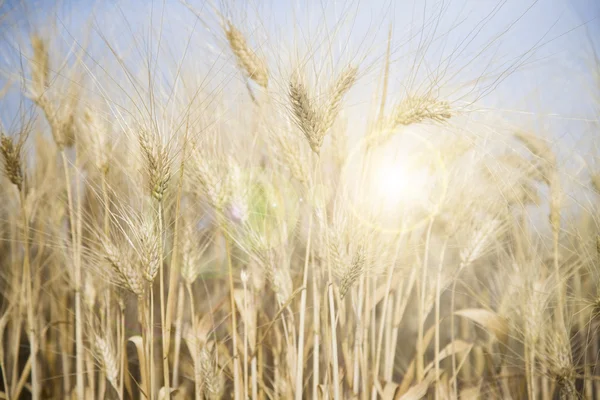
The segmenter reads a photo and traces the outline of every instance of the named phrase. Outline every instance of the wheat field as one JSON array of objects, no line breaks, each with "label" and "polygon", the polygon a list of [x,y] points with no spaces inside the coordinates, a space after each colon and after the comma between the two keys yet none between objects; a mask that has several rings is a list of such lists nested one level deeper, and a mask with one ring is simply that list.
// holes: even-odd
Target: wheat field
[{"label": "wheat field", "polygon": [[[452,12],[451,2],[382,2],[380,9],[364,1],[299,3],[214,1],[112,2],[90,4],[91,15],[78,15],[74,3],[46,4],[39,13],[26,1],[0,1],[0,160],[0,397],[4,399],[384,399],[600,399],[600,165],[595,151],[600,105],[600,62],[591,45],[581,58],[590,96],[574,96],[573,107],[592,110],[588,115],[563,113],[553,101],[527,108],[545,95],[494,102],[495,96],[517,90],[526,80],[512,81],[524,71],[537,76],[552,62],[544,51],[572,32],[568,29],[541,36],[515,37],[528,44],[509,53],[510,35],[532,11],[524,7],[505,25],[493,23],[507,7],[503,1],[479,3],[484,13],[472,20]],[[540,77],[539,93],[560,93],[566,87]],[[410,24],[385,15],[393,9],[408,18]],[[575,25],[573,32],[587,32],[594,20]],[[554,78],[572,82],[574,71],[563,71]],[[577,130],[578,144],[561,132]]]}]

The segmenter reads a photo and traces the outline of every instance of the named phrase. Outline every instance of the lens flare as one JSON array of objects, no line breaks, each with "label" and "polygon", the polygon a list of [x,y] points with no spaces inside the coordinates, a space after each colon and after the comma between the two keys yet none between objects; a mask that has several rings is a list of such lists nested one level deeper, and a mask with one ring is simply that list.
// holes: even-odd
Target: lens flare
[{"label": "lens flare", "polygon": [[447,188],[447,174],[439,153],[430,142],[420,136],[407,134],[402,142],[369,149],[366,141],[358,145],[351,153],[346,165],[343,178],[347,201],[351,204],[350,208],[359,220],[377,230],[390,233],[397,233],[416,229],[429,219],[429,216],[437,211],[445,196]]}]

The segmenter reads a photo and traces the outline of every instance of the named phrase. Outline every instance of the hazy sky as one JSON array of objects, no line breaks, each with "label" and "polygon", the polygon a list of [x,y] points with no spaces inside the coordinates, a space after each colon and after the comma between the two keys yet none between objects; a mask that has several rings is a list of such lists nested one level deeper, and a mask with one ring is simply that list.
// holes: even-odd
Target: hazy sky
[{"label": "hazy sky", "polygon": [[[292,57],[294,48],[314,45],[315,38],[330,35],[340,17],[345,21],[338,34],[338,50],[341,55],[345,46],[368,60],[384,54],[388,29],[392,22],[394,44],[392,90],[405,90],[416,60],[419,60],[419,77],[441,74],[440,64],[447,66],[444,83],[448,95],[454,94],[482,75],[488,79],[480,87],[487,88],[493,83],[494,91],[481,98],[480,105],[505,113],[506,118],[525,117],[533,129],[546,130],[556,138],[564,138],[564,147],[596,152],[597,116],[598,105],[593,100],[600,92],[592,79],[594,69],[593,48],[600,49],[600,0],[437,0],[287,1],[283,0],[217,1],[187,0],[205,19],[208,25],[203,24],[178,0],[153,1],[131,0],[86,1],[82,0],[46,1],[7,0],[0,10],[4,16],[0,26],[0,65],[2,69],[18,66],[19,52],[28,43],[23,31],[57,21],[62,42],[67,46],[75,39],[82,42],[87,38],[84,28],[93,24],[95,33],[100,32],[118,49],[133,56],[140,48],[151,48],[154,54],[158,44],[147,40],[151,24],[155,32],[160,28],[163,38],[159,54],[174,60],[184,51],[189,37],[192,46],[212,48],[215,59],[223,55],[223,47],[218,46],[218,28],[210,4],[215,3],[220,11],[244,28],[268,59],[278,59],[283,65]],[[199,60],[208,65],[215,60]],[[512,74],[502,75],[508,69]]]}]

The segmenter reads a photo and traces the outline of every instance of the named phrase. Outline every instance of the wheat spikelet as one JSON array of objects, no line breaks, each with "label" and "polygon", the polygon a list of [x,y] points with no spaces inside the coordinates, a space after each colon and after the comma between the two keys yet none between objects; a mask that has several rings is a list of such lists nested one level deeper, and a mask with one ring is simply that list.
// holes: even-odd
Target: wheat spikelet
[{"label": "wheat spikelet", "polygon": [[286,301],[291,294],[293,285],[289,271],[289,266],[285,261],[283,256],[277,250],[270,247],[263,238],[253,238],[250,251],[252,256],[256,261],[264,270],[265,276],[277,298],[278,302],[282,304]]},{"label": "wheat spikelet", "polygon": [[221,173],[221,159],[216,157],[211,158],[203,150],[202,152],[197,150],[191,164],[193,180],[192,184],[195,191],[202,196],[205,196],[211,206],[218,211],[222,211],[227,199],[226,183],[224,179],[224,174]]},{"label": "wheat spikelet", "polygon": [[323,116],[322,129],[325,134],[332,126],[340,110],[342,100],[345,95],[355,83],[357,78],[358,70],[355,66],[349,66],[341,73],[330,92],[330,100]]},{"label": "wheat spikelet", "polygon": [[76,121],[76,117],[75,112],[77,97],[76,95],[71,95],[70,100],[60,106],[57,110],[52,102],[48,98],[44,94],[33,98],[34,103],[42,110],[50,127],[53,138],[58,148],[62,150],[65,147],[69,147],[73,145],[75,141]]},{"label": "wheat spikelet", "polygon": [[196,388],[202,392],[196,394],[199,398],[214,399],[221,399],[224,393],[225,388],[222,374],[215,359],[215,356],[210,349],[212,342],[207,343],[199,336],[197,336],[192,327],[188,326],[185,330],[184,337],[187,346],[192,356],[194,372],[194,378],[196,382]]},{"label": "wheat spikelet", "polygon": [[96,295],[97,295],[95,286],[92,278],[88,275],[87,279],[85,279],[83,289],[83,299],[86,306],[88,310],[93,310],[95,303],[96,299]]},{"label": "wheat spikelet", "polygon": [[75,111],[77,102],[79,97],[77,92],[78,86],[74,83],[69,86],[68,100],[63,104],[57,107],[49,100],[46,93],[49,83],[49,55],[47,46],[44,40],[35,34],[31,39],[33,54],[31,62],[32,78],[32,83],[30,89],[33,101],[43,112],[50,126],[52,134],[56,144],[60,149],[72,146],[75,140],[76,120]]},{"label": "wheat spikelet", "polygon": [[140,259],[144,274],[145,279],[150,282],[154,280],[158,272],[161,261],[159,255],[159,234],[156,219],[154,215],[142,221],[140,228]]},{"label": "wheat spikelet", "polygon": [[361,246],[355,253],[353,257],[352,261],[350,265],[346,270],[343,275],[340,284],[340,295],[343,299],[347,292],[363,273],[365,268],[365,255],[364,251]]},{"label": "wheat spikelet", "polygon": [[209,351],[205,345],[200,351],[198,357],[199,371],[203,384],[204,394],[207,399],[221,399],[223,394],[224,388],[223,380],[217,364],[215,363],[213,355]]},{"label": "wheat spikelet", "polygon": [[289,95],[291,103],[293,117],[294,121],[306,138],[313,152],[319,154],[324,138],[325,132],[322,131],[322,116],[315,108],[310,100],[305,86],[297,79],[294,79],[290,82],[289,91]]},{"label": "wheat spikelet", "polygon": [[83,120],[90,134],[89,136],[92,142],[92,152],[97,169],[106,173],[109,165],[108,160],[107,137],[105,126],[100,121],[96,114],[96,112],[89,107],[84,110],[83,116]]},{"label": "wheat spikelet", "polygon": [[306,183],[308,180],[308,173],[305,160],[303,158],[298,146],[293,142],[288,134],[280,134],[280,132],[274,132],[271,137],[276,145],[276,150],[275,154],[280,158],[282,163],[286,165],[293,178],[297,179],[300,183]]},{"label": "wheat spikelet", "polygon": [[523,132],[517,132],[513,135],[526,146],[530,152],[537,157],[553,165],[555,164],[555,158],[553,153],[548,145],[546,141],[541,138],[531,134]]},{"label": "wheat spikelet", "polygon": [[402,101],[394,110],[391,116],[389,129],[392,129],[400,125],[405,125],[405,126],[422,122],[426,120],[430,120],[438,122],[442,122],[447,119],[451,118],[451,111],[448,102],[438,100],[427,96],[411,96]]},{"label": "wheat spikelet", "polygon": [[577,398],[577,393],[575,387],[575,369],[573,363],[571,349],[569,341],[566,332],[557,332],[553,331],[548,339],[548,358],[550,371],[556,380],[559,390],[559,399],[570,400]]},{"label": "wheat spikelet", "polygon": [[546,141],[534,135],[522,132],[516,132],[514,135],[518,140],[522,142],[529,151],[543,162],[543,164],[538,166],[541,175],[544,182],[550,185],[551,183],[553,171],[556,167],[556,158],[554,154],[551,150]]},{"label": "wheat spikelet", "polygon": [[60,118],[58,121],[58,126],[56,129],[61,133],[56,133],[60,138],[60,146],[65,147],[72,147],[75,143],[78,125],[77,110],[78,95],[75,91],[75,84],[72,84],[69,90],[67,100],[60,105]]},{"label": "wheat spikelet", "polygon": [[155,200],[161,201],[167,188],[168,182],[170,178],[170,168],[167,149],[159,143],[156,137],[145,130],[141,130],[138,136],[138,140],[146,163],[146,170],[148,177],[148,181],[150,193]]},{"label": "wheat spikelet", "polygon": [[390,116],[381,120],[377,123],[375,132],[368,137],[369,145],[381,145],[391,138],[396,128],[420,123],[428,120],[436,122],[444,122],[452,117],[451,109],[449,103],[429,96],[415,96],[408,97],[394,107]]},{"label": "wheat spikelet", "polygon": [[201,271],[201,266],[202,256],[209,247],[212,241],[208,240],[201,244],[200,244],[197,237],[197,233],[193,224],[186,224],[184,227],[184,233],[182,239],[182,243],[181,252],[182,256],[181,273],[182,277],[187,284],[191,285],[198,277]]},{"label": "wheat spikelet", "polygon": [[50,65],[49,60],[49,55],[46,43],[40,36],[34,35],[31,38],[31,43],[33,51],[33,55],[31,64],[32,76],[32,90],[35,97],[40,97],[48,86],[49,82]]},{"label": "wheat spikelet", "polygon": [[226,214],[229,220],[235,223],[242,223],[247,220],[249,213],[249,208],[247,201],[246,183],[243,176],[242,171],[238,163],[231,157],[228,162],[229,168],[226,184],[227,193],[229,193],[226,210]]},{"label": "wheat spikelet", "polygon": [[293,120],[306,138],[313,152],[319,154],[325,136],[333,124],[339,113],[343,97],[355,83],[357,76],[358,68],[350,66],[342,72],[330,91],[328,102],[325,106],[318,108],[316,104],[309,98],[308,92],[305,86],[297,76],[290,81],[289,91]]},{"label": "wheat spikelet", "polygon": [[117,281],[122,284],[134,294],[140,297],[145,293],[145,286],[141,275],[137,269],[133,267],[131,262],[127,260],[124,260],[119,251],[113,244],[105,240],[103,244],[104,250],[104,257],[109,263],[115,273],[116,273]]},{"label": "wheat spikelet", "polygon": [[119,390],[117,383],[117,379],[119,371],[119,365],[113,349],[109,342],[103,338],[96,334],[95,339],[95,347],[99,355],[100,360],[102,365],[104,374],[115,390]]},{"label": "wheat spikelet", "polygon": [[543,332],[544,313],[547,308],[547,304],[549,296],[548,292],[544,288],[543,282],[534,282],[533,284],[525,285],[521,288],[524,298],[519,307],[522,319],[524,337],[526,342],[534,345],[537,344]]},{"label": "wheat spikelet", "polygon": [[240,67],[249,78],[253,80],[259,85],[264,88],[267,88],[268,84],[268,70],[263,60],[257,56],[255,52],[249,47],[245,38],[239,30],[229,22],[225,31],[227,39]]},{"label": "wheat spikelet", "polygon": [[526,177],[535,181],[544,181],[544,177],[542,169],[537,165],[515,153],[509,153],[497,157],[498,160],[501,161],[512,168],[517,171],[521,171]]},{"label": "wheat spikelet", "polygon": [[342,271],[345,267],[345,251],[342,250],[342,245],[338,235],[334,233],[330,232],[328,236],[327,245],[327,249],[330,263],[333,271],[337,272]]},{"label": "wheat spikelet", "polygon": [[284,304],[288,300],[292,293],[293,288],[293,284],[290,273],[289,269],[289,265],[285,264],[280,267],[274,267],[273,270],[272,281],[272,285],[276,293],[279,304]]},{"label": "wheat spikelet", "polygon": [[472,236],[467,246],[460,251],[460,258],[461,260],[460,269],[466,268],[483,255],[487,247],[497,232],[500,225],[500,220],[493,219],[483,223],[475,232]]},{"label": "wheat spikelet", "polygon": [[557,171],[552,171],[551,175],[549,179],[550,191],[550,210],[549,219],[554,233],[557,234],[560,232],[561,220],[561,213],[562,195],[559,177]]},{"label": "wheat spikelet", "polygon": [[0,141],[0,152],[2,155],[4,163],[4,170],[5,174],[12,184],[14,184],[21,192],[23,181],[23,174],[21,160],[22,140],[15,143],[11,137],[1,134]]},{"label": "wheat spikelet", "polygon": [[199,264],[200,258],[197,251],[197,244],[194,240],[195,236],[193,227],[187,224],[184,228],[184,233],[182,237],[181,255],[182,255],[181,273],[182,277],[187,284],[190,285],[196,280],[200,272]]}]

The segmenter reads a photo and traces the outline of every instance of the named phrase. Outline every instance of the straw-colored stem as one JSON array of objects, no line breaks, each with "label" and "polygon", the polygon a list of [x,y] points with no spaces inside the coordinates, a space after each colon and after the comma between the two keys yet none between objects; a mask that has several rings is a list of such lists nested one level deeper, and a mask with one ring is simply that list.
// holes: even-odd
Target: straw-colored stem
[{"label": "straw-colored stem", "polygon": [[[455,333],[455,305],[456,285],[458,280],[458,276],[460,273],[460,268],[458,272],[454,279],[452,285],[451,295],[450,312],[450,326],[451,343],[454,343],[456,334]],[[451,355],[452,371],[452,376],[457,376],[457,368],[456,355],[453,351]],[[458,398],[458,379],[456,379],[453,388],[453,392],[454,398]]]},{"label": "straw-colored stem", "polygon": [[386,288],[381,314],[381,318],[377,340],[376,348],[375,363],[373,370],[373,374],[372,378],[373,382],[372,391],[372,399],[375,399],[377,391],[376,384],[378,379],[381,361],[381,353],[385,328],[386,317],[388,312],[388,307],[394,268],[400,249],[400,244],[398,243],[393,260],[389,264],[387,269]]},{"label": "straw-colored stem", "polygon": [[169,376],[169,356],[170,334],[170,326],[168,331],[167,327],[164,280],[164,248],[163,241],[164,231],[163,233],[164,226],[163,205],[162,200],[158,202],[158,219],[159,223],[158,248],[159,254],[158,258],[159,262],[159,283],[160,297],[161,317],[162,339],[162,350],[163,372],[163,385],[169,393],[169,385],[170,381]]},{"label": "straw-colored stem", "polygon": [[179,370],[180,352],[182,337],[182,324],[183,320],[184,300],[184,290],[183,285],[180,284],[178,289],[177,306],[177,310],[175,322],[175,338],[173,359],[173,367],[172,386],[175,388],[179,387]]},{"label": "straw-colored stem", "polygon": [[418,332],[416,349],[417,353],[416,358],[416,371],[417,383],[421,383],[424,378],[424,355],[425,351],[424,344],[424,328],[426,316],[425,313],[425,304],[427,293],[427,277],[429,252],[431,233],[434,220],[432,216],[429,221],[426,235],[421,280],[420,297],[418,311]]},{"label": "straw-colored stem", "polygon": [[70,180],[68,163],[65,151],[62,148],[61,155],[65,177],[65,181],[67,193],[68,208],[72,238],[72,245],[74,269],[75,303],[75,320],[76,352],[76,393],[79,400],[84,398],[83,345],[82,328],[83,326],[81,304],[81,273],[78,248],[79,239],[77,229],[77,224],[75,216],[73,197]]},{"label": "straw-colored stem", "polygon": [[154,399],[154,392],[156,384],[156,372],[154,350],[154,329],[155,325],[154,320],[154,291],[152,285],[150,285],[149,290],[149,307],[147,307],[148,316],[149,320],[149,333],[148,352],[149,356],[147,360],[149,366],[150,396],[150,400]]},{"label": "straw-colored stem", "polygon": [[319,372],[320,360],[320,302],[318,290],[317,275],[316,271],[313,271],[312,278],[313,304],[313,367],[312,394],[312,398],[317,399],[319,391]]},{"label": "straw-colored stem", "polygon": [[22,236],[22,241],[24,249],[23,270],[23,285],[25,286],[27,307],[28,336],[31,348],[31,357],[32,363],[31,367],[32,395],[33,400],[39,399],[41,378],[39,372],[37,360],[38,345],[36,327],[36,323],[34,309],[34,302],[32,294],[32,282],[29,249],[29,228],[28,219],[25,206],[25,196],[22,189],[19,194],[23,227]]},{"label": "straw-colored stem", "polygon": [[258,389],[257,368],[257,357],[254,353],[252,356],[251,363],[251,373],[252,395],[252,399],[258,399]]},{"label": "straw-colored stem", "polygon": [[120,311],[120,316],[121,336],[119,340],[120,346],[120,369],[119,386],[118,393],[121,400],[123,398],[124,388],[124,373],[126,365],[126,353],[127,341],[125,321],[125,313],[122,307]]},{"label": "straw-colored stem", "polygon": [[[444,257],[447,245],[447,238],[442,247],[437,273],[436,280],[435,312],[435,376],[438,377],[440,376],[440,325],[441,321],[440,316],[440,308],[441,286],[441,280],[443,264]],[[435,394],[435,399],[437,400],[440,396],[439,389],[440,391],[439,385],[436,385]]]},{"label": "straw-colored stem", "polygon": [[152,386],[149,359],[149,342],[152,330],[148,320],[148,312],[147,299],[143,297],[138,299],[138,317],[140,324],[142,327],[142,345],[146,360],[145,364],[140,361],[140,373],[142,377],[142,382],[145,383],[143,396],[149,400],[153,399]]},{"label": "straw-colored stem", "polygon": [[[69,350],[70,348],[71,340],[68,334],[68,329],[60,330],[60,334],[59,332],[61,343],[60,345],[61,349],[61,363],[63,374],[63,390],[65,395],[70,392],[71,388],[71,364],[69,354],[70,354]],[[64,320],[68,320],[68,296],[66,291],[64,295],[61,299],[62,305],[62,311],[61,316]]]},{"label": "straw-colored stem", "polygon": [[[188,283],[186,287],[190,303],[190,311],[192,318],[192,330],[195,334],[197,327],[195,316],[195,306],[193,292],[190,284]],[[198,379],[194,379],[195,391],[195,399],[198,400],[202,399],[202,382]],[[198,343],[194,342],[193,344],[194,348],[192,352],[192,356],[194,359],[194,369],[196,372],[198,360]]]},{"label": "straw-colored stem", "polygon": [[230,301],[231,314],[232,332],[233,360],[234,384],[234,399],[239,400],[240,394],[240,376],[238,359],[237,338],[237,323],[235,302],[234,293],[234,286],[233,269],[231,253],[231,246],[230,239],[226,231],[223,228],[223,235],[225,240],[229,279]]},{"label": "straw-colored stem", "polygon": [[302,400],[303,384],[303,373],[304,361],[303,357],[304,353],[304,331],[306,308],[308,276],[308,270],[310,255],[311,238],[312,228],[312,218],[313,214],[311,209],[309,216],[309,222],[307,243],[306,247],[304,268],[303,275],[303,286],[301,295],[300,306],[299,329],[296,373],[295,386],[295,400]]},{"label": "straw-colored stem", "polygon": [[360,366],[361,354],[360,350],[362,345],[363,339],[362,313],[364,296],[365,278],[363,273],[360,278],[359,282],[357,307],[356,318],[356,327],[354,345],[354,357],[353,380],[353,394],[358,397],[360,386]]},{"label": "straw-colored stem", "polygon": [[527,387],[530,399],[535,399],[537,391],[536,385],[535,370],[535,345],[530,342],[525,347],[525,360],[527,376]]},{"label": "straw-colored stem", "polygon": [[[179,219],[185,167],[185,161],[187,156],[187,152],[189,127],[186,126],[185,133],[183,140],[183,145],[179,175],[179,179],[177,189],[176,204],[174,216],[173,239],[173,246],[171,250],[171,261],[169,265],[169,281],[167,297],[166,316],[166,338],[162,338],[166,341],[167,356],[170,346],[170,338],[172,315],[174,311],[175,291],[179,274],[178,261],[177,257],[178,253],[179,237]],[[172,385],[176,388],[178,385]]]}]

